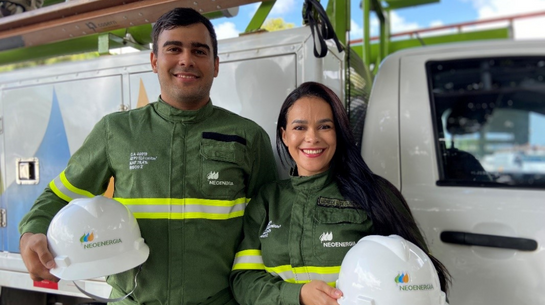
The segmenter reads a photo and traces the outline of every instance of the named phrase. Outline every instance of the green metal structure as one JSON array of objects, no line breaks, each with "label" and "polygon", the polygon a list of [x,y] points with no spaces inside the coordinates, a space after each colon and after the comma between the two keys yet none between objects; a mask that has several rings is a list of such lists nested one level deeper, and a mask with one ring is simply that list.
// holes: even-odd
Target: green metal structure
[{"label": "green metal structure", "polygon": [[261,4],[246,28],[245,33],[248,33],[253,32],[259,30],[265,21],[268,15],[272,9],[276,1],[277,0],[272,0],[274,1],[262,2]]},{"label": "green metal structure", "polygon": [[[508,38],[510,34],[509,28],[424,37],[411,37],[403,39],[393,40],[390,31],[390,20],[389,15],[392,10],[439,2],[441,0],[362,0],[360,4],[364,20],[362,43],[350,46],[361,57],[368,67],[374,66],[374,73],[378,68],[379,64],[388,54],[406,48],[460,41]],[[151,23],[137,26],[84,36],[47,44],[0,51],[0,65],[3,65],[73,54],[89,52],[97,52],[101,55],[110,54],[111,49],[129,46],[139,50],[148,50],[151,42]],[[349,45],[348,36],[350,29],[350,0],[328,0],[326,11],[329,19],[341,44]],[[260,30],[277,0],[262,2],[244,32],[248,33]],[[372,12],[376,15],[380,24],[380,33],[378,42],[372,43],[370,33],[370,21]],[[225,15],[219,12],[204,14],[211,19],[224,17]],[[45,0],[44,6],[49,6],[64,2],[60,0]]]},{"label": "green metal structure", "polygon": [[359,55],[366,58],[366,62],[371,63],[375,63],[375,67],[378,68],[378,65],[384,57],[391,53],[404,49],[424,46],[456,42],[492,39],[504,39],[510,37],[510,28],[501,28],[495,29],[460,33],[445,35],[414,38],[410,38],[402,40],[388,41],[388,52],[384,53],[381,47],[378,43],[372,44],[368,44],[370,51],[369,53],[364,53],[365,44],[351,46],[354,51]]}]

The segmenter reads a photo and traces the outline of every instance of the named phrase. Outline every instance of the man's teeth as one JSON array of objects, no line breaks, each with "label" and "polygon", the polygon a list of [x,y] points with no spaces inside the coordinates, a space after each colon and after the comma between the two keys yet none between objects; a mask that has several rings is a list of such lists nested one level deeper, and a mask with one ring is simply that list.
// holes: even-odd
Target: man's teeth
[{"label": "man's teeth", "polygon": [[317,150],[304,150],[302,151],[306,154],[318,154],[323,152],[323,149],[319,149]]},{"label": "man's teeth", "polygon": [[187,79],[192,78],[196,78],[195,76],[187,75],[177,75],[177,77],[181,78],[185,78]]}]

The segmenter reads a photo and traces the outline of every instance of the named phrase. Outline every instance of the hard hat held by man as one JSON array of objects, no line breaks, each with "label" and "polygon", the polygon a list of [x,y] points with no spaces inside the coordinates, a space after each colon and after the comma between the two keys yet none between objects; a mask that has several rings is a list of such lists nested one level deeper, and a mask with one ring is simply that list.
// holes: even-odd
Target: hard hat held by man
[{"label": "hard hat held by man", "polygon": [[[117,274],[140,266],[147,260],[150,250],[141,235],[137,220],[127,208],[115,200],[100,196],[89,198],[81,198],[75,199],[61,209],[51,221],[47,234],[48,245],[55,261],[56,267],[50,270],[51,274],[63,280],[85,280]],[[84,294],[99,301],[110,302],[121,301],[130,295],[134,290],[119,298],[113,299],[108,299],[89,293],[74,283],[77,288]],[[137,284],[137,273],[134,280]]]}]

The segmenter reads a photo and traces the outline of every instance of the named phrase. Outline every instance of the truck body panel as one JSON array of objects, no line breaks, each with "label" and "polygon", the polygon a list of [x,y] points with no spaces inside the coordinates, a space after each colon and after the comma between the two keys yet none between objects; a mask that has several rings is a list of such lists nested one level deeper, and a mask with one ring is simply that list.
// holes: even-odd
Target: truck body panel
[{"label": "truck body panel", "polygon": [[[545,224],[545,191],[543,161],[539,163],[541,152],[545,153],[545,136],[539,127],[545,125],[545,84],[543,80],[545,60],[544,41],[510,42],[466,43],[455,46],[427,47],[395,53],[386,59],[379,71],[371,95],[363,140],[363,156],[373,171],[390,179],[397,177],[389,168],[399,169],[400,181],[390,180],[398,184],[430,246],[432,252],[451,272],[453,280],[449,304],[545,304],[545,271]],[[482,163],[495,159],[494,154],[504,151],[519,152],[533,162],[532,167],[526,167],[534,179],[521,178],[494,167],[468,170],[467,177],[450,177],[446,154],[454,149],[459,153],[464,148]],[[457,90],[434,87],[434,82],[453,74],[452,81],[443,81],[444,87],[455,86],[474,76],[474,70],[464,67],[480,60],[480,81],[467,81],[472,87]],[[390,133],[397,133],[398,137],[383,137],[377,130],[379,123],[391,118],[389,111],[399,111],[399,127],[389,123]],[[462,109],[469,114],[461,126],[455,126],[457,109]],[[435,73],[428,67],[436,63],[446,70],[450,61],[455,63],[449,72]],[[532,249],[512,249],[511,241],[531,242]],[[535,59],[536,65],[517,67],[517,60]],[[448,236],[466,236],[466,240],[461,243],[449,242]],[[464,170],[470,164],[467,158],[452,166]],[[483,246],[470,240],[475,237],[483,237],[490,246]],[[487,112],[478,123],[471,123],[477,112]],[[527,111],[520,116],[500,114],[510,109],[515,112]],[[399,152],[400,160],[394,160],[395,153],[385,151],[395,146]],[[399,93],[383,87],[398,83]],[[516,78],[520,71],[529,75]],[[397,98],[397,106],[388,100]],[[505,242],[493,244],[494,238]],[[506,89],[503,82],[510,82]]]}]

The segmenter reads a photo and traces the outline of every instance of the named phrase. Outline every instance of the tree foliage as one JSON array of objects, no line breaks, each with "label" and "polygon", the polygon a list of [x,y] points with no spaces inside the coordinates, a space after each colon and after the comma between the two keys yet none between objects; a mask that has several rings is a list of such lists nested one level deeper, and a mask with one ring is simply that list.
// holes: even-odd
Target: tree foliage
[{"label": "tree foliage", "polygon": [[263,24],[261,28],[266,30],[270,32],[275,31],[283,30],[293,28],[296,26],[292,23],[289,23],[285,22],[283,18],[272,18],[274,19],[269,19]]}]

